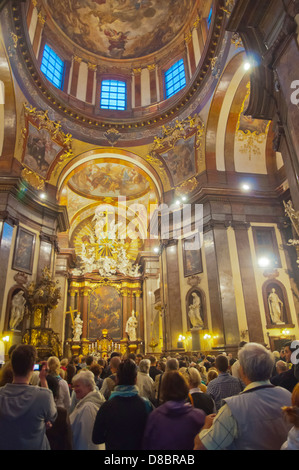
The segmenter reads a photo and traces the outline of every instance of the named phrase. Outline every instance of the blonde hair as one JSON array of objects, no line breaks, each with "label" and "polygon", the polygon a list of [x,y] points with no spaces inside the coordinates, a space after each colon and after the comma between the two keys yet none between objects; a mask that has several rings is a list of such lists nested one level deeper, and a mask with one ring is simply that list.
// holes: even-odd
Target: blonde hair
[{"label": "blonde hair", "polygon": [[201,383],[201,376],[198,370],[194,367],[190,367],[186,368],[184,367],[179,370],[187,381],[189,385],[189,386],[193,386],[195,388],[199,387]]},{"label": "blonde hair", "polygon": [[60,363],[59,359],[55,356],[51,356],[50,358],[49,356],[47,363],[49,371],[49,374],[54,375],[59,375],[61,367],[60,368]]}]

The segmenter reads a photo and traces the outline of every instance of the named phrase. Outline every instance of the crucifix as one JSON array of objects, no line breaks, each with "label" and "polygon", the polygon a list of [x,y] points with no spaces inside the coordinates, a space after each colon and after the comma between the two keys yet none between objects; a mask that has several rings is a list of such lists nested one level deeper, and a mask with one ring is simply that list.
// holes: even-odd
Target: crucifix
[{"label": "crucifix", "polygon": [[65,314],[70,314],[71,316],[72,323],[74,326],[74,316],[73,314],[77,312],[78,312],[78,310],[74,310],[70,307],[69,306],[69,311],[66,311]]}]

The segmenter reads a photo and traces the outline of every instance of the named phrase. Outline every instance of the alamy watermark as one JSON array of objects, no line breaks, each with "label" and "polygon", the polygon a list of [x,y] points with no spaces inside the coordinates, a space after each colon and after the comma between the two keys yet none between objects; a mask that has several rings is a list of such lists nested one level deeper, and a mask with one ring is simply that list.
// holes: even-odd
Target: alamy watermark
[{"label": "alamy watermark", "polygon": [[291,101],[292,104],[297,105],[299,104],[299,80],[293,80],[291,84],[291,89],[292,89],[296,90],[292,92],[290,97]]},{"label": "alamy watermark", "polygon": [[189,204],[178,202],[178,201],[170,206],[166,204],[150,204],[146,206],[138,203],[128,203],[125,197],[118,197],[118,203],[116,207],[110,204],[102,204],[98,205],[95,211],[93,220],[95,234],[98,240],[103,237],[120,240],[131,239],[139,239],[143,240],[147,239],[156,240],[185,239],[184,248],[188,250],[199,250],[201,246],[203,227],[203,204]]},{"label": "alamy watermark", "polygon": [[291,344],[291,350],[294,350],[291,355],[291,360],[292,364],[297,365],[299,362],[299,341],[297,340],[293,340]]}]

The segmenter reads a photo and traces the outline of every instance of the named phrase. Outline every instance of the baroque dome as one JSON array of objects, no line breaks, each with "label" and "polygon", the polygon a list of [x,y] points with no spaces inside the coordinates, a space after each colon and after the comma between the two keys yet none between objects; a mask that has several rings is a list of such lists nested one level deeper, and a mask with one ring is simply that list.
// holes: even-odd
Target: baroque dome
[{"label": "baroque dome", "polygon": [[59,28],[61,34],[67,37],[76,45],[90,53],[111,59],[136,59],[157,52],[171,42],[182,31],[192,15],[196,0],[165,0],[161,1],[157,0],[86,0],[82,1],[74,0],[61,0],[58,5],[56,0],[46,0],[50,16],[55,20],[53,26]]}]

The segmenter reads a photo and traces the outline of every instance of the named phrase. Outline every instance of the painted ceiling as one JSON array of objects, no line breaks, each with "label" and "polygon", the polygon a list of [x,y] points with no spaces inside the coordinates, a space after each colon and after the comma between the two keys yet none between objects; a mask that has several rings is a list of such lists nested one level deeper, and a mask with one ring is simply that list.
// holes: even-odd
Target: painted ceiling
[{"label": "painted ceiling", "polygon": [[146,176],[141,170],[136,167],[118,163],[113,163],[109,161],[105,161],[100,163],[89,163],[80,167],[68,181],[69,188],[76,193],[81,196],[97,200],[103,197],[107,197],[116,198],[120,196],[124,196],[131,199],[135,199],[140,197],[152,189]]},{"label": "painted ceiling", "polygon": [[61,31],[78,46],[89,52],[111,59],[132,59],[139,58],[158,51],[169,43],[181,32],[191,16],[197,0],[69,0],[47,0],[48,8],[53,19]]}]

